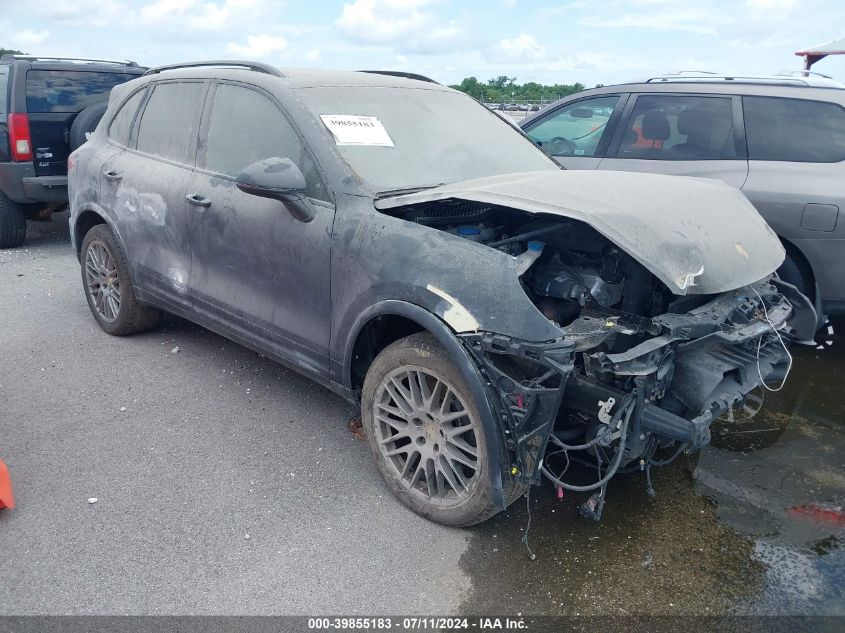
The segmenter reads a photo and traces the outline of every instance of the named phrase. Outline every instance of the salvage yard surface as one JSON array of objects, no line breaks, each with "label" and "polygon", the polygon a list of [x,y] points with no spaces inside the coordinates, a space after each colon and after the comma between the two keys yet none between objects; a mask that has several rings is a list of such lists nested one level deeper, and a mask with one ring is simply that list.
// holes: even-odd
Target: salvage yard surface
[{"label": "salvage yard surface", "polygon": [[394,500],[379,476],[365,443],[353,434],[356,410],[326,390],[248,350],[182,320],[167,316],[158,330],[119,340],[99,330],[83,298],[78,264],[69,245],[66,213],[47,224],[30,224],[26,248],[0,252],[0,456],[10,467],[18,508],[0,513],[0,614],[366,614],[385,613],[658,614],[785,613],[845,615],[845,410],[840,377],[845,374],[845,342],[830,330],[820,332],[820,349],[792,348],[797,362],[785,390],[767,395],[764,411],[752,420],[717,427],[694,484],[676,468],[653,472],[656,498],[649,498],[640,474],[613,480],[601,524],[577,518],[576,506],[584,497],[568,493],[560,501],[550,486],[532,489],[529,541],[538,558],[529,562],[521,540],[528,521],[525,498],[484,525],[465,530],[450,529],[422,520]]}]

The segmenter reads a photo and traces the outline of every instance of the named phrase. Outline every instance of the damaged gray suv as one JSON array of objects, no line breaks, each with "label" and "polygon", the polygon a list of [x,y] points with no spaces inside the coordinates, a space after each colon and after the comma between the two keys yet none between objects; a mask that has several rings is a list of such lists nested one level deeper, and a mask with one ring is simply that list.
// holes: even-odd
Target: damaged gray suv
[{"label": "damaged gray suv", "polygon": [[[71,236],[81,262],[83,288],[94,318],[108,334],[127,335],[154,327],[162,310],[175,313],[284,363],[361,406],[362,424],[379,471],[395,495],[411,509],[436,522],[464,527],[488,519],[545,477],[561,488],[593,493],[582,506],[584,516],[600,518],[608,482],[618,473],[664,465],[684,453],[693,454],[708,443],[710,423],[762,384],[784,381],[790,362],[787,345],[812,338],[817,316],[806,298],[773,274],[785,257],[780,241],[740,192],[720,182],[658,175],[563,170],[517,130],[466,96],[421,77],[372,72],[284,71],[254,62],[207,62],[157,68],[113,90],[107,111],[91,139],[70,157]],[[576,477],[565,468],[572,460],[591,466]]]}]

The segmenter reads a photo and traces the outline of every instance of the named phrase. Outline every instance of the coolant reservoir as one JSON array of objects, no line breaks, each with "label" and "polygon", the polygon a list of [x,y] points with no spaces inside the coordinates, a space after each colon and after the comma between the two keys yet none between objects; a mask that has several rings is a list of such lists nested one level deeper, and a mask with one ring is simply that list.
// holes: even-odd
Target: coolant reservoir
[{"label": "coolant reservoir", "polygon": [[519,261],[517,268],[518,277],[522,275],[531,267],[541,254],[545,244],[540,241],[529,241],[527,244],[527,249],[517,257]]}]

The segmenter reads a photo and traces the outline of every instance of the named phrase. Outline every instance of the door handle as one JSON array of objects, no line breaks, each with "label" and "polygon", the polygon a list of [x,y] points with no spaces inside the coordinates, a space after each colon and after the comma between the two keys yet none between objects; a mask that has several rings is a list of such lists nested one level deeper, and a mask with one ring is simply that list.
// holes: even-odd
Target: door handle
[{"label": "door handle", "polygon": [[186,197],[187,202],[192,205],[206,208],[211,206],[212,202],[209,198],[202,197],[200,194],[188,194]]},{"label": "door handle", "polygon": [[103,175],[106,180],[112,181],[116,182],[122,180],[122,173],[114,170],[109,170],[111,171],[104,172]]}]

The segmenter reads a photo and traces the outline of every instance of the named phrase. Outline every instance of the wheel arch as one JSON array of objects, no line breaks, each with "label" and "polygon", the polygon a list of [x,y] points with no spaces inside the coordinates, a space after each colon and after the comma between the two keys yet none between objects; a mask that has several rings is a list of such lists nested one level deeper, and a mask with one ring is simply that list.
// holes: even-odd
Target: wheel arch
[{"label": "wheel arch", "polygon": [[[362,382],[372,361],[382,349],[394,341],[414,333],[425,331],[434,336],[444,348],[467,382],[473,397],[478,404],[486,437],[500,438],[500,424],[498,407],[478,368],[456,335],[439,317],[418,305],[398,300],[385,300],[369,307],[360,314],[352,328],[346,344],[343,362],[344,372],[344,385],[359,391],[358,376]],[[505,508],[502,477],[502,461],[496,444],[489,441],[487,455],[490,464],[491,482],[496,493],[495,502]]]},{"label": "wheel arch", "polygon": [[101,224],[107,224],[114,233],[113,228],[106,218],[105,214],[99,209],[89,207],[81,210],[75,218],[72,229],[72,240],[77,257],[80,256],[82,244],[86,234],[95,226]]},{"label": "wheel arch", "polygon": [[807,275],[813,291],[813,296],[808,297],[816,312],[817,316],[817,327],[821,327],[825,320],[820,289],[818,285],[818,277],[809,257],[804,252],[800,247],[787,238],[780,235],[778,236],[786,252],[786,256],[792,259]]}]

